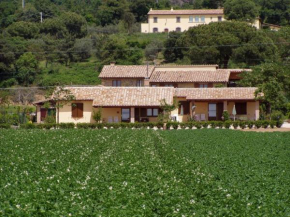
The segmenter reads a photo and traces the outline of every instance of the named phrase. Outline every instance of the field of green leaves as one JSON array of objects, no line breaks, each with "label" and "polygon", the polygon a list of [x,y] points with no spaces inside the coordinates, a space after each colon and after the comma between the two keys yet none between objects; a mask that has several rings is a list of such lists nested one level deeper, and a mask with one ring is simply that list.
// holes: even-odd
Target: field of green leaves
[{"label": "field of green leaves", "polygon": [[186,216],[290,216],[290,133],[266,133],[244,132],[221,129],[217,130],[188,130],[166,131],[118,129],[104,130],[75,129],[61,130],[0,130],[0,216]]}]

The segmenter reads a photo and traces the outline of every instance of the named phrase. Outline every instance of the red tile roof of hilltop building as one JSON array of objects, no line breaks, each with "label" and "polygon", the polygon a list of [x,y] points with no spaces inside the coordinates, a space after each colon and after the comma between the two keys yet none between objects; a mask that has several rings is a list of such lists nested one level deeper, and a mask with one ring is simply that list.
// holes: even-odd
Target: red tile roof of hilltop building
[{"label": "red tile roof of hilltop building", "polygon": [[223,9],[202,9],[200,10],[150,10],[148,13],[148,15],[223,15],[224,13]]},{"label": "red tile roof of hilltop building", "polygon": [[145,78],[150,77],[154,69],[154,66],[140,65],[129,65],[131,66],[125,65],[105,65],[102,70],[99,76],[99,78]]},{"label": "red tile roof of hilltop building", "polygon": [[229,82],[230,70],[219,69],[215,71],[211,70],[207,71],[194,71],[196,70],[188,71],[154,71],[150,79],[150,82]]},{"label": "red tile roof of hilltop building", "polygon": [[187,100],[255,100],[255,92],[258,88],[246,87],[242,87],[240,88],[176,88],[175,91],[175,96],[178,97],[186,97]]}]

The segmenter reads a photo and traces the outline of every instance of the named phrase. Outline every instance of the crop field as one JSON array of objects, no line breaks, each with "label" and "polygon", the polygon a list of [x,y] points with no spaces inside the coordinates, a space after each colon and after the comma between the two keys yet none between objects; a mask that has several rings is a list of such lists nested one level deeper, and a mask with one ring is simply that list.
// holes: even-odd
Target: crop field
[{"label": "crop field", "polygon": [[120,129],[116,130],[85,130],[81,129],[61,130],[13,130],[0,130],[0,216],[130,216],[247,216],[290,216],[290,133],[266,133],[244,132],[223,129],[209,130],[187,130],[165,131]]}]

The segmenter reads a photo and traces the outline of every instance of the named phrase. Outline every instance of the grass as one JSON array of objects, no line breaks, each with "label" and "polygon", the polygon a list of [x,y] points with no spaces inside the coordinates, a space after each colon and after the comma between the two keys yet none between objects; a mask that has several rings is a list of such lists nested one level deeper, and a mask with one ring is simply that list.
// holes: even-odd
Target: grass
[{"label": "grass", "polygon": [[289,133],[276,133],[266,134],[225,130],[190,130],[167,131],[139,130],[76,130],[0,130],[0,190],[0,215],[5,216],[147,216],[282,216],[290,216],[290,183],[289,168],[290,162]]},{"label": "grass", "polygon": [[86,61],[88,62],[83,62],[71,63],[70,66],[65,66],[64,64],[56,63],[52,64],[54,65],[49,65],[48,68],[45,68],[44,62],[41,63],[42,73],[37,76],[35,83],[38,85],[44,86],[63,85],[97,85],[101,83],[101,81],[98,77],[100,73],[98,66],[98,61],[93,58]]}]

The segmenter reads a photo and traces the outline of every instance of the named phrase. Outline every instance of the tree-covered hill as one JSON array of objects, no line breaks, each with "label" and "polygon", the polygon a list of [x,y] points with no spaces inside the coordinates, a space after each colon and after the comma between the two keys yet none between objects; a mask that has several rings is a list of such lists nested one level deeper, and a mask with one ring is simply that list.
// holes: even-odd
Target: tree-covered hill
[{"label": "tree-covered hill", "polygon": [[[246,24],[230,23],[201,26],[181,34],[174,33],[146,34],[140,34],[140,23],[147,21],[147,14],[150,8],[159,9],[168,9],[172,6],[180,9],[209,8],[225,7],[226,15],[228,19],[240,21],[249,21],[257,16],[261,17],[262,21],[285,26],[289,25],[290,0],[247,0],[243,1],[231,0],[96,0],[25,0],[25,8],[22,7],[22,0],[0,0],[0,87],[9,87],[15,85],[37,85],[78,84],[99,84],[98,75],[103,65],[115,60],[119,64],[145,64],[148,60],[151,64],[165,62],[169,63],[218,64],[222,67],[236,66],[241,67],[247,67],[274,60],[289,61],[289,28],[285,27],[280,32],[271,32],[267,30],[257,31]],[[240,44],[230,49],[224,47],[233,44]],[[179,49],[181,43],[186,49]],[[42,24],[41,21],[40,12],[42,12]]]}]

